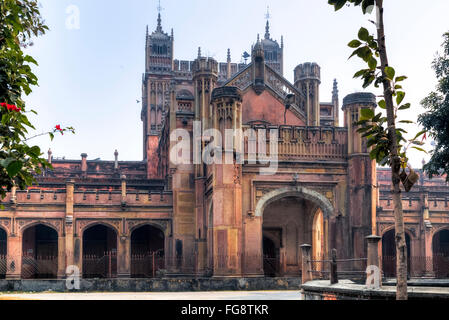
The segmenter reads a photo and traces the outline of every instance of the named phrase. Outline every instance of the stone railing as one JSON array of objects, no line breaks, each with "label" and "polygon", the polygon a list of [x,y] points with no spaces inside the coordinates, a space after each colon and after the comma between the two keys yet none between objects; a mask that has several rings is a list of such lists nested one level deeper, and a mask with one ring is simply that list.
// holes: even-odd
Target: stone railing
[{"label": "stone railing", "polygon": [[278,130],[278,135],[277,156],[279,160],[289,161],[306,160],[314,161],[319,160],[326,161],[344,161],[347,157],[347,130],[343,128],[309,127],[301,127],[283,126],[279,127],[253,126],[254,132],[261,134],[259,130],[266,129],[266,142],[265,151],[258,143],[257,137],[253,135],[247,135],[244,141],[245,160],[251,155],[255,153],[258,159],[266,153],[268,157],[272,156],[269,150],[275,150],[271,145],[270,130]]}]

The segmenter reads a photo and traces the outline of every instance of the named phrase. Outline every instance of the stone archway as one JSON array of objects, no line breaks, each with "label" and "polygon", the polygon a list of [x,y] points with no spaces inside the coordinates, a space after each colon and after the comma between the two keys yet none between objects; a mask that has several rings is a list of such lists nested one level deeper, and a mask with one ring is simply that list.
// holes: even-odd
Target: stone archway
[{"label": "stone archway", "polygon": [[58,266],[58,232],[53,228],[43,224],[36,224],[28,227],[23,231],[22,242],[22,273],[21,277],[24,279],[50,279],[57,278]]},{"label": "stone archway", "polygon": [[131,277],[136,278],[145,278],[156,277],[156,270],[164,269],[165,261],[165,236],[163,231],[149,224],[145,224],[133,230],[131,234]]},{"label": "stone archway", "polygon": [[115,229],[104,224],[94,224],[84,229],[83,233],[82,246],[83,257],[82,261],[83,265],[82,269],[84,278],[112,278],[117,276],[117,233]]},{"label": "stone archway", "polygon": [[[395,233],[395,229],[393,228],[383,233],[382,239],[382,270],[385,277],[396,277],[396,252]],[[407,230],[405,233],[405,237],[407,249],[407,271],[409,275],[412,267],[411,264],[412,260],[411,253],[411,238]]]},{"label": "stone archway", "polygon": [[449,277],[449,230],[445,229],[441,229],[435,233],[432,239],[433,266],[435,277],[440,278],[445,278]]},{"label": "stone archway", "polygon": [[324,220],[328,221],[329,217],[333,212],[333,207],[327,198],[315,191],[301,187],[286,187],[268,193],[261,198],[256,206],[255,215],[262,218],[262,250],[264,258],[263,265],[265,274],[270,276],[299,275],[301,271],[301,258],[300,245],[307,243],[315,244],[320,247],[315,250],[321,257],[327,253],[323,251],[327,248],[328,235],[324,226]]}]

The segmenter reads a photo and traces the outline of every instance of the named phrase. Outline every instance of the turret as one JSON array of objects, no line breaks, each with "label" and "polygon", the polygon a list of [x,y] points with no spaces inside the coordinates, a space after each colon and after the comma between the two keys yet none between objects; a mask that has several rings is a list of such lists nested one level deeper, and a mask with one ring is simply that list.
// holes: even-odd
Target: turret
[{"label": "turret", "polygon": [[354,93],[345,97],[343,101],[344,121],[344,126],[348,128],[348,154],[355,154],[368,153],[365,139],[362,139],[361,135],[357,132],[358,126],[354,125],[355,123],[359,121],[361,112],[362,109],[367,108],[373,109],[377,107],[376,99],[375,95],[371,93]]},{"label": "turret", "polygon": [[253,46],[252,51],[253,75],[253,87],[255,91],[258,95],[262,93],[265,88],[265,56],[263,47],[258,35],[257,43]]},{"label": "turret", "polygon": [[377,233],[376,212],[377,193],[376,190],[377,183],[376,164],[375,160],[370,160],[369,151],[366,144],[366,138],[362,138],[360,133],[357,132],[357,126],[353,124],[360,119],[361,110],[365,108],[375,109],[376,105],[376,98],[374,94],[370,93],[354,93],[345,97],[343,101],[343,107],[345,118],[345,125],[348,129],[348,170],[347,185],[348,199],[352,199],[348,202],[349,223],[352,227],[352,235],[354,256],[360,256],[364,254],[365,250],[367,236]]},{"label": "turret", "polygon": [[319,91],[319,87],[321,83],[320,74],[320,66],[315,63],[305,63],[297,66],[294,71],[294,84],[299,90],[303,92],[306,98],[306,103],[307,125],[310,126],[320,126],[320,112]]},{"label": "turret", "polygon": [[201,120],[203,124],[203,128],[206,129],[210,127],[210,117],[211,119],[210,111],[211,95],[214,88],[216,87],[218,78],[218,62],[211,58],[201,57],[201,51],[199,48],[199,56],[193,63],[192,68],[195,91],[195,120]]}]

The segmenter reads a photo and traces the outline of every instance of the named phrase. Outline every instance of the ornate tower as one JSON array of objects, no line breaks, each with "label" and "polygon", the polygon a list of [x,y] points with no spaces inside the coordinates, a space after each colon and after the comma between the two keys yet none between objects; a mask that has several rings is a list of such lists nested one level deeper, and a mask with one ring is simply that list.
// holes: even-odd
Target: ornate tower
[{"label": "ornate tower", "polygon": [[315,63],[305,63],[297,66],[294,71],[294,85],[301,91],[305,94],[306,102],[307,126],[320,126],[320,110],[319,91],[319,87],[321,83],[320,76],[320,66]]},{"label": "ornate tower", "polygon": [[264,38],[260,41],[264,52],[264,57],[266,64],[279,73],[283,76],[283,53],[284,49],[283,36],[281,39],[281,46],[277,41],[272,39],[270,33],[270,27],[269,22],[267,19]]},{"label": "ornate tower", "polygon": [[353,230],[348,230],[352,240],[353,256],[363,256],[366,246],[365,237],[376,233],[376,203],[377,199],[376,192],[377,181],[376,172],[376,163],[370,159],[369,152],[366,141],[357,131],[358,127],[354,124],[360,119],[361,110],[365,108],[375,109],[377,105],[375,95],[371,93],[354,93],[345,97],[343,101],[343,109],[345,117],[345,126],[348,130],[348,189],[347,196],[349,224]]},{"label": "ornate tower", "polygon": [[163,31],[161,23],[161,16],[159,12],[158,17],[156,30],[149,35],[147,26],[145,56],[145,70],[142,81],[142,111],[141,118],[143,122],[143,149],[144,159],[148,164],[148,178],[153,178],[157,177],[157,155],[156,150],[158,145],[160,132],[165,114],[169,111],[170,101],[170,83],[172,78],[174,37],[172,32],[171,37]]},{"label": "ornate tower", "polygon": [[[212,189],[212,200],[213,206],[211,230],[212,238],[208,251],[212,253],[214,258],[213,265],[214,276],[241,275],[241,258],[242,220],[242,167],[237,160],[240,149],[236,143],[240,139],[234,135],[234,139],[226,138],[220,152],[216,149],[215,154],[222,160],[211,165],[211,170],[213,174]],[[242,127],[242,98],[238,88],[234,87],[221,87],[215,89],[212,94],[213,116],[213,125],[221,134],[224,139],[228,130],[233,133],[239,132]]]},{"label": "ornate tower", "polygon": [[[218,77],[218,62],[210,58],[201,57],[201,50],[199,49],[198,54],[198,58],[194,61],[192,66],[194,87],[195,101],[194,115],[196,123],[201,123],[200,127],[195,129],[203,132],[211,128],[213,124],[212,119],[213,113],[211,103],[211,96],[214,89],[217,85]],[[197,273],[200,274],[204,273],[207,262],[208,217],[209,213],[206,209],[206,201],[204,196],[207,174],[203,161],[195,162],[194,167],[195,209],[195,229],[196,233],[195,240],[195,244],[197,255]],[[202,155],[205,145],[204,141],[198,142],[194,140],[194,153]],[[196,148],[200,148],[200,152],[196,152]]]}]

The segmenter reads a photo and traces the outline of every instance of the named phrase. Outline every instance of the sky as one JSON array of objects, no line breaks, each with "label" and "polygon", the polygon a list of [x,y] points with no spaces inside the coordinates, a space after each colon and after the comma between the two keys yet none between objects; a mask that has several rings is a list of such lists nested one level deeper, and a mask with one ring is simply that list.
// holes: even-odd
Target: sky
[{"label": "sky", "polygon": [[[158,0],[41,0],[41,13],[50,29],[49,33],[34,40],[34,45],[27,50],[40,64],[33,69],[39,78],[39,84],[26,99],[27,105],[39,113],[31,118],[37,133],[50,131],[56,125],[76,127],[76,134],[57,135],[53,142],[45,136],[29,141],[40,146],[45,153],[50,147],[55,158],[80,159],[80,153],[88,153],[88,159],[113,160],[116,148],[119,153],[119,160],[142,160],[142,123],[140,118],[142,73],[144,72],[145,37],[146,25],[152,32],[157,26]],[[263,37],[265,30],[267,7],[270,13],[271,37],[279,41],[284,36],[284,77],[293,82],[293,69],[300,63],[316,61],[321,67],[320,101],[331,101],[333,78],[339,80],[340,102],[348,94],[361,91],[361,79],[353,79],[353,74],[364,65],[356,59],[347,60],[352,51],[346,44],[357,36],[359,28],[363,26],[374,32],[374,26],[368,21],[375,16],[363,16],[358,8],[344,8],[337,12],[324,0],[182,0],[161,0],[162,25],[165,32],[175,31],[175,59],[194,60],[200,46],[203,54],[226,62],[226,52],[230,48],[233,62],[240,62],[242,53],[249,50],[259,34]],[[415,120],[423,111],[419,102],[435,88],[436,80],[430,65],[441,45],[443,33],[449,31],[449,0],[420,1],[416,0],[385,0],[385,21],[390,64],[398,74],[410,77],[405,83],[406,101],[412,103],[412,109],[402,113],[402,119]],[[411,152],[410,157],[413,167],[421,167],[421,160],[430,156],[417,152]],[[419,131],[417,124],[406,127],[411,134]],[[382,92],[371,89],[377,96]]]}]

